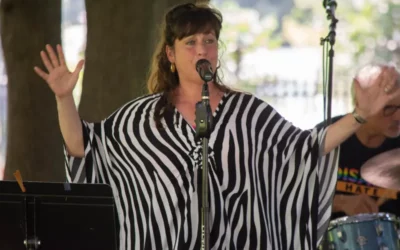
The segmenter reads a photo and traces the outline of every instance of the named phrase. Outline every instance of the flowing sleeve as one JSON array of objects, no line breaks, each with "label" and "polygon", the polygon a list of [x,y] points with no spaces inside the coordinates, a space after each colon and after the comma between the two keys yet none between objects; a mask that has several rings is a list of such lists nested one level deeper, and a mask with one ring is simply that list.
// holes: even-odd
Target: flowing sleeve
[{"label": "flowing sleeve", "polygon": [[329,154],[323,155],[324,146],[327,129],[326,128],[318,129],[316,128],[311,131],[311,140],[316,137],[315,150],[319,151],[310,157],[316,158],[316,164],[310,168],[315,168],[313,175],[318,176],[315,182],[313,177],[308,180],[311,189],[308,191],[314,194],[313,201],[311,204],[311,223],[313,224],[313,228],[317,228],[316,237],[317,246],[319,245],[329,225],[332,211],[332,207],[335,191],[337,179],[339,147],[331,151]]},{"label": "flowing sleeve", "polygon": [[272,212],[278,227],[277,233],[274,233],[273,241],[277,243],[281,249],[316,249],[329,225],[331,210],[337,177],[337,168],[339,147],[324,156],[323,151],[327,128],[316,128],[308,130],[301,130],[287,121],[268,105],[263,115],[266,126],[263,135],[265,139],[266,154],[265,165],[269,172],[268,178],[269,192]]},{"label": "flowing sleeve", "polygon": [[107,168],[109,161],[108,155],[106,154],[107,150],[104,144],[108,137],[108,133],[105,128],[106,124],[106,120],[98,123],[89,123],[81,119],[85,153],[82,158],[69,155],[64,144],[65,167],[66,171],[67,181],[74,183],[107,183]]},{"label": "flowing sleeve", "polygon": [[134,146],[124,137],[132,137],[131,133],[136,124],[142,121],[148,121],[152,113],[152,105],[158,101],[160,94],[140,97],[128,102],[116,110],[106,118],[99,122],[93,123],[81,120],[84,145],[84,156],[81,158],[69,155],[64,144],[65,165],[67,180],[73,183],[103,183],[115,186],[113,179],[120,174],[113,168],[117,165],[124,169],[130,160],[121,158],[129,158],[126,152],[126,148],[130,149]]}]

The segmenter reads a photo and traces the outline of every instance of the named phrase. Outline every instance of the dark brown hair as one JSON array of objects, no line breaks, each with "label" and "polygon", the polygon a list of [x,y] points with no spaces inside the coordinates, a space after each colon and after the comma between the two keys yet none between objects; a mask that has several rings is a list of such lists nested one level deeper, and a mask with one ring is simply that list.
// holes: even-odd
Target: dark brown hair
[{"label": "dark brown hair", "polygon": [[[165,48],[166,46],[173,47],[176,39],[180,40],[188,36],[198,33],[206,33],[214,30],[217,39],[219,39],[220,32],[222,27],[222,16],[219,11],[204,4],[197,4],[189,3],[175,6],[166,13],[161,29],[161,38],[154,53],[149,77],[147,82],[147,86],[150,93],[161,93],[161,97],[156,106],[154,116],[157,127],[161,128],[161,119],[169,112],[173,112],[174,102],[174,97],[173,92],[179,85],[179,79],[176,71],[171,73],[171,64],[168,59]],[[229,89],[221,83],[218,73],[218,67],[213,80],[216,86],[223,91],[228,91]]]}]

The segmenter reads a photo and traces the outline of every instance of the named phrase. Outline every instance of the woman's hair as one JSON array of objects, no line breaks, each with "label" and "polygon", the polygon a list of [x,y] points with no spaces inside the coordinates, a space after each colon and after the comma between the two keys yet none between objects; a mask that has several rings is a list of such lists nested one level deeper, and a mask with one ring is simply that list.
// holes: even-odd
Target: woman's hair
[{"label": "woman's hair", "polygon": [[[148,77],[147,86],[150,93],[161,93],[160,99],[156,104],[154,116],[157,127],[162,128],[161,123],[161,119],[169,112],[173,112],[173,109],[175,100],[173,92],[179,85],[179,80],[177,72],[171,72],[171,64],[167,57],[166,50],[166,46],[173,48],[175,40],[180,40],[188,36],[198,33],[206,33],[213,30],[218,40],[222,26],[222,14],[217,10],[212,8],[205,4],[197,4],[189,3],[175,6],[166,13],[161,29],[160,41],[153,55],[149,78]],[[223,86],[218,75],[218,68],[215,70],[214,83],[220,90],[227,91],[227,87]]]}]

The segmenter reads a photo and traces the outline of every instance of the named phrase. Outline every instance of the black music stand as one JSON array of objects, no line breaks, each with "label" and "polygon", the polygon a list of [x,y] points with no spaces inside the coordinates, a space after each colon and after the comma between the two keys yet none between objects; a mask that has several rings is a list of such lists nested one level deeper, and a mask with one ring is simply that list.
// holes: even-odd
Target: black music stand
[{"label": "black music stand", "polygon": [[116,215],[116,210],[111,187],[104,184],[79,184],[32,182],[23,182],[27,192],[22,192],[17,182],[13,181],[0,181],[0,249],[9,250],[89,250],[93,249],[100,250],[117,250]]}]

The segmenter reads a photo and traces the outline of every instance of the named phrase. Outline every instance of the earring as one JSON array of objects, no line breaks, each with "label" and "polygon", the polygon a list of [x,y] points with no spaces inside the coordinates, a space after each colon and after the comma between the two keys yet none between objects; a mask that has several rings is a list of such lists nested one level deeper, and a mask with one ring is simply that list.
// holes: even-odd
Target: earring
[{"label": "earring", "polygon": [[176,67],[174,63],[171,63],[170,69],[172,73],[175,73],[176,69]]}]

